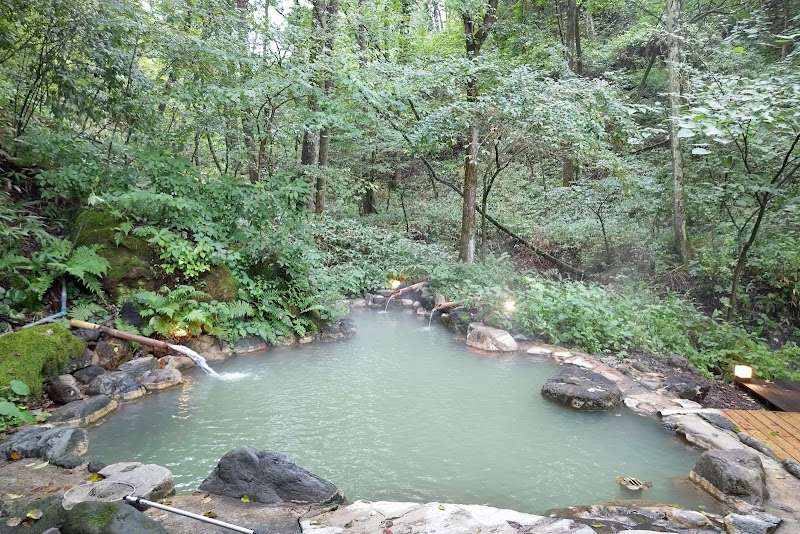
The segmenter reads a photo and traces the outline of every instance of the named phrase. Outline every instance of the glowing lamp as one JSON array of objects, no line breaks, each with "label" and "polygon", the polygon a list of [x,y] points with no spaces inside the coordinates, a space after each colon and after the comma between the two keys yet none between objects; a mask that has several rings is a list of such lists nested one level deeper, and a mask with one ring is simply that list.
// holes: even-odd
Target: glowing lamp
[{"label": "glowing lamp", "polygon": [[514,300],[510,299],[509,299],[504,302],[503,307],[506,311],[510,313],[516,311],[516,305]]},{"label": "glowing lamp", "polygon": [[401,281],[397,280],[392,280],[390,283],[392,289],[397,289],[402,283]]},{"label": "glowing lamp", "polygon": [[744,365],[735,365],[734,370],[734,377],[736,381],[744,382],[748,382],[752,379],[753,375],[753,371],[752,367]]}]

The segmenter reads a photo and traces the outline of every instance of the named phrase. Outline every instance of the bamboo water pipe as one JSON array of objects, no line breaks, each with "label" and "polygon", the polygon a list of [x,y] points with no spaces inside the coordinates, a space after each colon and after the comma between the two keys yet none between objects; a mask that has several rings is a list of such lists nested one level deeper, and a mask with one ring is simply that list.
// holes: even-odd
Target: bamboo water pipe
[{"label": "bamboo water pipe", "polygon": [[432,311],[437,311],[448,310],[454,308],[463,304],[465,302],[462,300],[459,301],[447,302],[441,304],[434,307]]},{"label": "bamboo water pipe", "polygon": [[172,349],[172,346],[166,342],[126,332],[100,325],[74,319],[70,321],[71,326],[78,328],[98,330],[105,334],[115,337],[166,350]]},{"label": "bamboo water pipe", "polygon": [[397,290],[392,293],[390,297],[396,297],[401,295],[404,293],[412,291],[421,288],[429,282],[423,281]]}]

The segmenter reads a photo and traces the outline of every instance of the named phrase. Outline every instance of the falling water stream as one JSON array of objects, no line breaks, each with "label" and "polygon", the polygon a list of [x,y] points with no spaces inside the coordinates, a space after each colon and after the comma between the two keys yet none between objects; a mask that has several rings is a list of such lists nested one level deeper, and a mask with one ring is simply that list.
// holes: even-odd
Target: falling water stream
[{"label": "falling water stream", "polygon": [[[553,362],[524,355],[490,355],[469,350],[458,337],[436,323],[429,329],[413,314],[394,309],[383,315],[364,309],[353,313],[359,332],[350,339],[238,356],[214,367],[228,380],[211,379],[197,370],[185,371],[183,385],[125,404],[102,424],[89,430],[89,458],[105,462],[138,461],[168,466],[175,476],[178,492],[192,492],[228,450],[245,444],[281,452],[304,467],[338,484],[350,499],[472,503],[541,513],[550,508],[636,498],[688,507],[711,506],[706,495],[685,481],[699,452],[673,436],[652,419],[640,417],[623,408],[605,413],[579,412],[545,400],[540,394],[543,382],[560,370]],[[654,484],[645,494],[625,490],[615,481],[615,476],[632,476]]]},{"label": "falling water stream", "polygon": [[182,345],[168,344],[171,349],[188,357],[199,367],[209,375],[216,378],[220,378],[222,376],[212,369],[207,363],[204,357],[199,354],[195,351]]}]

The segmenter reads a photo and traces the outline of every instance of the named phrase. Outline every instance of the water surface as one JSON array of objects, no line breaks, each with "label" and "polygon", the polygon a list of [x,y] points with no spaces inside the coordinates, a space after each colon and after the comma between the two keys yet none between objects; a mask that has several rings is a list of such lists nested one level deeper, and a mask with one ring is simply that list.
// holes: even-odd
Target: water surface
[{"label": "water surface", "polygon": [[184,385],[123,405],[119,412],[89,431],[90,457],[108,463],[118,461],[154,462],[169,467],[175,476],[178,492],[193,491],[228,449],[244,445],[283,452],[299,464],[339,485],[350,499],[473,503],[540,513],[550,508],[639,497],[616,484],[615,476],[634,476],[655,485],[642,496],[651,501],[692,507],[709,502],[703,493],[683,484],[699,452],[672,436],[653,420],[637,416],[624,409],[607,413],[582,413],[548,402],[539,393],[545,380],[559,371],[555,364],[521,355],[491,356],[471,351],[448,330],[398,310],[383,314],[366,310],[353,312],[359,331],[349,340],[238,356],[214,368],[221,373],[243,373],[239,380],[217,380],[196,369],[184,373]]}]

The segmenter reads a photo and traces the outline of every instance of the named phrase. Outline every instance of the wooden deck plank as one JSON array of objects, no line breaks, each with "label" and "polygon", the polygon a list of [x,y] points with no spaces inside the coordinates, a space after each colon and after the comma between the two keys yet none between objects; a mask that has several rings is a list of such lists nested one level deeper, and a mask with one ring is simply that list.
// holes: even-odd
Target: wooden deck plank
[{"label": "wooden deck plank", "polygon": [[746,426],[741,429],[767,445],[782,459],[791,455],[793,446],[780,436],[781,428],[765,418],[767,412],[746,412],[742,414]]},{"label": "wooden deck plank", "polygon": [[780,445],[782,449],[786,451],[790,457],[797,457],[800,453],[800,444],[792,441],[792,436],[800,436],[800,432],[792,426],[787,424],[787,421],[776,412],[766,411],[759,416],[774,423],[776,429],[777,435],[773,436],[767,436],[767,440]]},{"label": "wooden deck plank", "polygon": [[741,431],[749,434],[768,445],[780,459],[790,457],[800,461],[800,412],[774,412],[762,410],[757,411],[737,410],[720,410],[724,415],[735,424]]},{"label": "wooden deck plank", "polygon": [[800,412],[800,381],[771,381],[760,379],[753,379],[749,381],[736,381],[737,385],[768,404],[780,410],[788,412]]},{"label": "wooden deck plank", "polygon": [[800,414],[796,414],[796,416],[792,417],[793,412],[774,412],[766,411],[763,416],[774,422],[783,428],[789,431],[794,435],[800,435]]},{"label": "wooden deck plank", "polygon": [[794,412],[773,412],[772,414],[786,422],[788,427],[793,427],[800,435],[800,413]]}]

